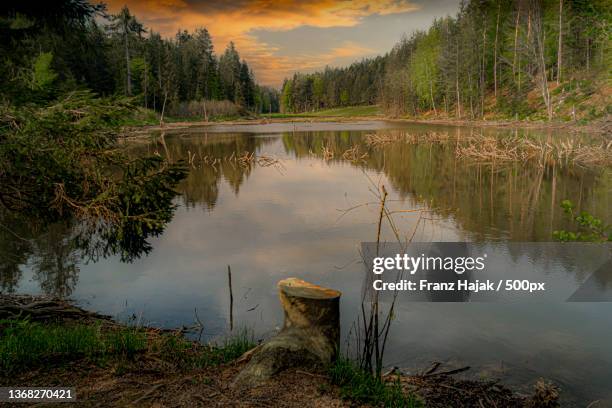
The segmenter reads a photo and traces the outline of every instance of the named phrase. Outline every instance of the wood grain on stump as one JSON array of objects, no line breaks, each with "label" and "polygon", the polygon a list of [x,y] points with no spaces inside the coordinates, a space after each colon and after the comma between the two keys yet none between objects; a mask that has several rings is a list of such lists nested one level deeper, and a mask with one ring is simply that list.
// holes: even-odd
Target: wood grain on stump
[{"label": "wood grain on stump", "polygon": [[284,311],[284,326],[278,334],[257,348],[249,355],[250,361],[236,378],[234,384],[242,386],[255,385],[288,368],[297,367],[304,367],[308,368],[327,364],[335,360],[339,349],[340,335],[339,302],[341,294],[339,291],[312,284],[296,278],[287,278],[278,283],[280,300]]}]

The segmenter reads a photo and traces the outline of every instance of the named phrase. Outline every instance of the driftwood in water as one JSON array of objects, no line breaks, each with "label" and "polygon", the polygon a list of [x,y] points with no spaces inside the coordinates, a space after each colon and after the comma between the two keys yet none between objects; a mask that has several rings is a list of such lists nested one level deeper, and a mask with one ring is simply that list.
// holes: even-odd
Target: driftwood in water
[{"label": "driftwood in water", "polygon": [[244,359],[250,358],[248,363],[235,379],[234,385],[243,386],[255,385],[288,368],[299,367],[310,367],[324,365],[329,363],[336,359],[339,347],[340,335],[339,308],[340,292],[309,283],[295,278],[290,278],[278,282],[280,300],[284,311],[284,325],[281,331],[275,336],[249,353]]}]

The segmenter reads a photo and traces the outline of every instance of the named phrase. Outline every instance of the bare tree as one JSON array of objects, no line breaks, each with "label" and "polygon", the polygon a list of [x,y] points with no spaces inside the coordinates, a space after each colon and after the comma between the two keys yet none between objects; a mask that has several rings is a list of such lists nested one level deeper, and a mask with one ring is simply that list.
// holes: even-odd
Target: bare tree
[{"label": "bare tree", "polygon": [[531,2],[528,12],[527,34],[523,35],[521,47],[522,52],[530,63],[525,65],[521,71],[520,66],[518,72],[519,76],[523,72],[532,80],[540,91],[546,109],[548,120],[552,120],[553,116],[553,110],[550,92],[548,86],[548,79],[545,58],[545,34],[543,24],[541,5],[540,2]]}]

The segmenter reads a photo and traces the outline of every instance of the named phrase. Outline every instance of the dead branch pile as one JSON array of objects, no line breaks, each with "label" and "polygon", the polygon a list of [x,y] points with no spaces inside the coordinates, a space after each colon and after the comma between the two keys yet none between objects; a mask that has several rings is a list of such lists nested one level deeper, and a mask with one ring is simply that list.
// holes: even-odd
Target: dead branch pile
[{"label": "dead branch pile", "polygon": [[386,131],[364,135],[366,146],[377,149],[394,143],[415,144],[442,144],[452,142],[456,143],[455,152],[457,158],[489,163],[495,162],[499,163],[508,162],[535,161],[542,165],[555,162],[563,165],[574,164],[585,166],[612,166],[612,141],[608,140],[595,144],[584,144],[574,138],[547,140],[539,140],[535,138],[517,136],[501,137],[473,133],[468,136],[459,136],[452,135],[447,132],[434,132],[410,133],[403,131]]},{"label": "dead branch pile", "polygon": [[361,153],[359,145],[354,145],[352,148],[348,149],[344,152],[342,156],[345,160],[353,162],[363,161],[364,160],[368,157],[368,153],[367,152]]},{"label": "dead branch pile", "polygon": [[374,133],[365,135],[364,140],[369,147],[378,148],[391,144],[401,142],[408,144],[429,143],[443,143],[452,139],[448,132],[440,132],[430,131],[419,133],[410,133],[403,131],[387,131],[385,132]]},{"label": "dead branch pile", "polygon": [[487,162],[525,161],[530,160],[550,152],[545,145],[535,143],[529,140],[510,138],[500,139],[493,137],[484,137],[472,138],[465,144],[457,144],[455,152],[457,158],[468,158],[476,161]]},{"label": "dead branch pile", "polygon": [[468,158],[476,161],[485,162],[537,161],[541,164],[556,162],[562,164],[574,164],[587,166],[592,165],[612,165],[612,142],[604,143],[597,145],[584,145],[573,139],[568,139],[552,143],[519,137],[499,138],[489,136],[471,137],[462,144],[457,144],[455,152],[458,158]]},{"label": "dead branch pile", "polygon": [[562,142],[557,146],[557,159],[559,162],[572,163],[570,162],[586,165],[597,165],[608,166],[612,165],[612,140],[598,145],[583,145],[572,140],[569,139]]},{"label": "dead branch pile", "polygon": [[466,407],[531,408],[554,408],[559,407],[559,389],[550,383],[540,380],[535,384],[533,395],[529,396],[520,395],[494,380],[489,381],[461,379],[453,378],[453,375],[467,371],[469,367],[439,372],[440,363],[435,363],[427,372],[417,375],[402,375],[394,371],[384,376],[385,381],[393,383],[399,382],[404,392],[415,394],[422,398],[428,407],[438,408],[455,407],[459,408]]},{"label": "dead branch pile", "polygon": [[334,158],[334,153],[333,148],[328,145],[324,145],[322,148],[323,159],[326,161],[328,161]]},{"label": "dead branch pile", "polygon": [[261,167],[274,167],[280,169],[284,169],[284,166],[281,160],[275,157],[263,154],[258,155],[254,152],[245,152],[241,155],[237,155],[233,152],[230,156],[226,156],[221,158],[206,155],[197,157],[188,150],[189,163],[192,167],[196,167],[196,165],[204,165],[212,167],[216,172],[219,166],[224,162],[244,168],[248,168],[257,165]]},{"label": "dead branch pile", "polygon": [[56,298],[44,297],[38,297],[27,295],[4,295],[0,294],[0,319],[28,318],[32,321],[65,320],[103,320],[110,321],[111,317],[91,312],[89,312],[70,304],[67,301]]},{"label": "dead branch pile", "polygon": [[407,140],[407,134],[398,132],[386,132],[382,133],[377,133],[367,134],[363,137],[367,145],[374,148],[378,148],[394,143]]}]

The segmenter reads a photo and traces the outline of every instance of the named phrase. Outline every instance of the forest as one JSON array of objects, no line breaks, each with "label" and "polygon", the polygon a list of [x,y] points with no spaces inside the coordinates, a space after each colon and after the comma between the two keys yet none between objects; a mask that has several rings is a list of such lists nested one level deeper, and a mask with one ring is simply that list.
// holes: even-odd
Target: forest
[{"label": "forest", "polygon": [[206,119],[209,113],[234,114],[278,110],[277,90],[257,85],[248,63],[241,58],[234,44],[230,42],[220,55],[215,54],[211,34],[203,27],[190,32],[180,29],[173,38],[164,38],[158,33],[146,28],[126,6],[117,14],[109,14],[103,4],[93,5],[83,1],[57,1],[52,11],[37,6],[34,2],[3,4],[0,32],[2,39],[0,48],[3,58],[0,75],[3,79],[1,96],[15,105],[50,100],[72,90],[87,89],[102,97],[116,95],[130,97],[137,106],[182,117],[196,115]]},{"label": "forest", "polygon": [[400,40],[386,55],[357,62],[345,68],[327,68],[323,71],[309,74],[298,73],[284,81],[281,96],[281,111],[289,113],[303,112],[345,106],[380,104],[386,114],[394,116],[420,116],[426,114],[464,119],[481,119],[490,114],[515,119],[533,118],[543,120],[559,119],[570,120],[582,117],[593,119],[608,114],[610,107],[579,103],[603,85],[609,87],[612,8],[609,0],[465,0],[456,16],[436,19],[427,31],[416,31]]}]

